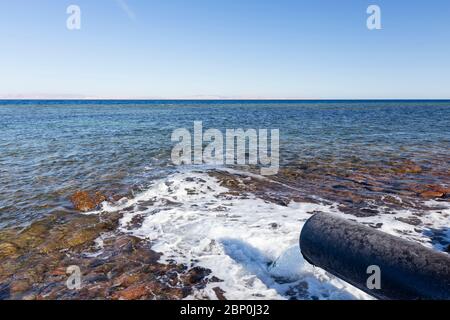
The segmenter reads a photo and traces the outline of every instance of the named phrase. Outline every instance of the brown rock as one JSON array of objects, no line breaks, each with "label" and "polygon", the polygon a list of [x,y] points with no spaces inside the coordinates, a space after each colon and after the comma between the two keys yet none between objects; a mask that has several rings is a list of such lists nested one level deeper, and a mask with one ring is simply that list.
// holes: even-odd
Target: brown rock
[{"label": "brown rock", "polygon": [[65,276],[67,273],[67,269],[63,267],[60,267],[56,269],[51,272],[50,271],[50,275],[55,276]]},{"label": "brown rock", "polygon": [[417,174],[422,172],[422,168],[418,165],[411,161],[406,161],[401,167],[396,169],[396,172],[403,174]]},{"label": "brown rock", "polygon": [[28,281],[24,280],[15,280],[17,281],[13,281],[10,286],[10,290],[11,294],[23,293],[24,292],[30,289],[30,285]]},{"label": "brown rock", "polygon": [[0,257],[3,258],[8,258],[12,257],[17,256],[18,251],[15,245],[5,242],[4,243],[0,243]]},{"label": "brown rock", "polygon": [[213,290],[215,293],[219,301],[220,300],[227,300],[225,296],[224,297],[225,291],[223,291],[220,287],[216,287],[214,288],[213,289]]},{"label": "brown rock", "polygon": [[147,286],[148,285],[143,284],[139,285],[133,286],[117,292],[113,295],[113,299],[120,300],[134,300],[139,299],[145,296],[151,292]]},{"label": "brown rock", "polygon": [[45,241],[46,236],[47,237],[49,229],[45,222],[38,221],[19,233],[13,240],[14,244],[18,246],[19,248],[29,250],[38,246]]},{"label": "brown rock", "polygon": [[[119,299],[123,300],[144,299],[182,299],[190,295],[194,287],[203,288],[207,284],[210,271],[200,268],[191,269],[183,265],[172,264],[164,265],[158,263],[160,254],[151,250],[147,242],[131,236],[121,235],[105,238],[101,257],[87,257],[84,253],[91,252],[93,242],[101,233],[116,229],[121,214],[95,215],[77,215],[62,213],[51,218],[47,217],[24,229],[0,230],[0,254],[13,254],[19,256],[24,252],[28,255],[22,259],[0,257],[0,283],[5,284],[5,297],[20,299],[52,300],[57,299]],[[83,289],[76,292],[67,290],[65,283],[67,279],[66,269],[67,265],[79,265],[83,273]],[[4,288],[0,284],[0,291]]]},{"label": "brown rock", "polygon": [[118,201],[124,199],[122,198],[127,198],[127,196],[125,195],[120,194],[116,194],[111,197],[113,201],[117,202]]},{"label": "brown rock", "polygon": [[99,234],[98,230],[92,229],[81,229],[83,230],[78,230],[73,233],[67,241],[67,245],[70,249],[71,248],[81,245],[85,243],[94,241],[98,236]]},{"label": "brown rock", "polygon": [[140,280],[140,276],[137,274],[123,274],[118,278],[114,280],[113,285],[113,286],[118,287],[128,287],[134,284]]},{"label": "brown rock", "polygon": [[406,189],[417,194],[419,194],[426,191],[423,185],[418,184],[416,183],[412,184],[410,184],[406,185],[405,189]]},{"label": "brown rock", "polygon": [[427,188],[429,190],[445,194],[450,194],[450,188],[448,188],[438,185],[428,185]]},{"label": "brown rock", "polygon": [[99,192],[95,192],[94,196],[85,191],[77,191],[72,195],[70,199],[75,209],[82,212],[86,212],[90,211],[94,209],[101,203],[107,199],[104,195]]},{"label": "brown rock", "polygon": [[437,191],[425,191],[425,192],[420,193],[421,197],[429,199],[436,198],[442,198],[445,194],[441,192]]}]

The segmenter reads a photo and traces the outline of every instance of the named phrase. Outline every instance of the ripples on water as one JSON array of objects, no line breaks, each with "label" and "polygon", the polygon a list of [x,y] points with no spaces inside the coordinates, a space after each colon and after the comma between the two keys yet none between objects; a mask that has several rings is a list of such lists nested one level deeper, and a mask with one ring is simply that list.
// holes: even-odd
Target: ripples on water
[{"label": "ripples on water", "polygon": [[204,128],[255,128],[280,129],[281,164],[314,160],[335,163],[342,161],[367,161],[380,164],[393,159],[413,159],[448,172],[450,160],[450,101],[333,101],[321,102],[265,101],[253,102],[239,101],[203,102],[159,101],[106,101],[101,102],[89,101],[2,101],[0,105],[0,227],[26,224],[49,213],[72,210],[67,198],[78,189],[101,190],[117,194],[123,194],[148,186],[154,179],[163,177],[173,170],[170,164],[171,134],[174,129],[184,127],[193,130],[193,121],[203,121]]}]

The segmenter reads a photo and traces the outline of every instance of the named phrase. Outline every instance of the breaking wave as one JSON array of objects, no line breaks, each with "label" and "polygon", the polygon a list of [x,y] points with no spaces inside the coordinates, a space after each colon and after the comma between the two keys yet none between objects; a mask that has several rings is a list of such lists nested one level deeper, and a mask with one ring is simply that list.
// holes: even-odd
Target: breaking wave
[{"label": "breaking wave", "polygon": [[[125,198],[115,203],[104,203],[102,210],[107,212],[122,211],[123,216],[120,222],[120,231],[148,240],[154,250],[162,253],[161,261],[166,263],[173,262],[181,263],[191,267],[198,266],[212,270],[212,275],[222,282],[208,284],[205,288],[196,290],[188,299],[199,298],[217,299],[213,287],[219,286],[227,299],[371,299],[368,295],[324,271],[309,264],[302,258],[298,242],[302,226],[311,215],[318,211],[345,215],[339,210],[337,204],[320,204],[291,202],[286,206],[267,201],[249,193],[236,194],[221,185],[219,180],[202,171],[186,171],[172,174],[168,177],[154,182],[149,188],[132,199]],[[429,203],[437,206],[437,210],[431,212],[421,218],[426,228],[421,232],[417,232],[417,228],[398,219],[411,215],[407,210],[399,211],[394,215],[382,215],[358,218],[346,215],[345,216],[370,226],[378,224],[381,230],[422,244],[429,247],[434,246],[425,230],[444,229],[448,224],[449,208],[442,209],[442,203]]]}]

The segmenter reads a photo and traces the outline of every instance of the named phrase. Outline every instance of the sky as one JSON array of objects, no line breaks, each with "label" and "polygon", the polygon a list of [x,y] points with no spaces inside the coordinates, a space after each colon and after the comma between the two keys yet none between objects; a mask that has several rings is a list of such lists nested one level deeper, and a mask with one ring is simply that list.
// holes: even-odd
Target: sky
[{"label": "sky", "polygon": [[[450,0],[269,0],[0,0],[0,98],[80,98],[131,99],[427,99],[450,99]],[[366,25],[368,5],[377,4],[381,10],[381,30],[369,30]],[[69,30],[65,24],[69,16],[66,12],[68,5],[78,5],[81,10],[81,30]]]}]

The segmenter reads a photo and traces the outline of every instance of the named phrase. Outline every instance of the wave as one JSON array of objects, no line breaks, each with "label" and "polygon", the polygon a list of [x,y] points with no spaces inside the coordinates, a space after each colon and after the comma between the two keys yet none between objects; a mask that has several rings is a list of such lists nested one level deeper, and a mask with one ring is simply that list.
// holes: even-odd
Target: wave
[{"label": "wave", "polygon": [[[221,185],[220,181],[204,171],[186,171],[175,173],[163,179],[155,181],[149,188],[132,199],[125,198],[116,203],[104,203],[102,210],[107,212],[122,211],[123,216],[120,222],[120,231],[148,240],[153,250],[162,253],[161,262],[168,263],[172,262],[181,263],[191,267],[199,266],[211,270],[213,277],[223,280],[219,283],[209,284],[204,288],[196,290],[188,299],[206,298],[217,299],[213,288],[218,286],[224,291],[227,299],[372,299],[368,295],[324,271],[309,264],[302,258],[298,242],[302,226],[311,215],[318,211],[339,214],[368,225],[378,225],[381,230],[432,247],[433,243],[425,231],[418,233],[414,226],[401,220],[411,215],[408,210],[398,211],[391,215],[379,215],[371,217],[352,217],[339,211],[338,204],[320,203],[304,203],[292,202],[284,206],[262,199],[250,193],[236,194]],[[444,209],[440,207],[421,217],[426,230],[447,228],[450,208]],[[441,202],[428,205],[442,206]],[[242,172],[234,172],[244,176]]]}]

